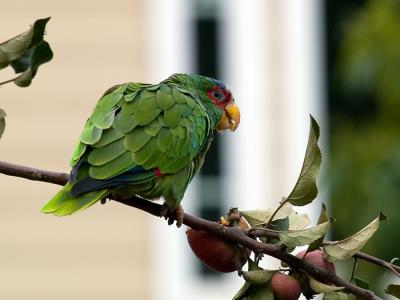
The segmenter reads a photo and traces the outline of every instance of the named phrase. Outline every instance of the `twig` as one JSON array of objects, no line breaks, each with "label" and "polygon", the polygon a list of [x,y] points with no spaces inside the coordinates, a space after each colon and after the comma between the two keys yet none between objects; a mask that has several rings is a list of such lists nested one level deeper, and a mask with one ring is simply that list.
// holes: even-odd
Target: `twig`
[{"label": "twig", "polygon": [[4,85],[11,82],[15,81],[19,76],[16,77],[2,82],[0,82],[0,86],[3,85]]},{"label": "twig", "polygon": [[393,273],[399,277],[400,277],[400,267],[385,261],[373,256],[360,252],[358,252],[353,256],[358,258],[388,269],[392,271]]},{"label": "twig", "polygon": [[[352,257],[360,259],[371,263],[388,269],[393,272],[393,273],[399,277],[400,277],[400,267],[373,256],[367,254],[362,252],[358,252]],[[331,241],[325,241],[322,243],[328,245],[332,243]]]},{"label": "twig", "polygon": [[68,174],[55,172],[44,170],[23,166],[18,165],[6,162],[0,161],[0,173],[8,175],[27,179],[37,181],[52,183],[60,185],[64,185],[68,180]]},{"label": "twig", "polygon": [[283,206],[288,202],[286,197],[284,197],[283,196],[282,201],[275,211],[273,213],[266,224],[267,229],[271,223],[276,215]]},{"label": "twig", "polygon": [[353,257],[353,264],[352,269],[351,276],[349,281],[352,282],[354,278],[356,270],[358,259],[357,261],[357,257]]},{"label": "twig", "polygon": [[279,238],[279,234],[276,231],[264,228],[249,228],[251,229],[244,230],[247,235],[254,237],[260,237],[275,238]]},{"label": "twig", "polygon": [[[363,260],[371,263],[388,269],[393,272],[396,276],[400,277],[400,267],[391,263],[388,262],[362,252],[358,252],[353,256],[355,260],[356,259],[361,259]],[[279,238],[279,233],[273,230],[262,228],[252,228],[244,231],[246,234],[255,238],[257,237],[278,238]],[[330,244],[333,242],[329,241],[324,241],[323,245],[324,244]],[[351,278],[353,278],[354,274],[353,274]],[[354,272],[354,268],[352,271]]]},{"label": "twig", "polygon": [[[349,283],[338,276],[334,273],[313,265],[297,257],[285,252],[280,245],[273,245],[260,242],[247,235],[245,231],[238,227],[227,227],[220,224],[202,219],[185,213],[182,223],[195,229],[199,229],[214,233],[227,240],[236,242],[252,250],[256,253],[263,253],[274,257],[286,263],[293,268],[304,271],[311,276],[321,281],[332,283],[336,286],[344,287],[345,290],[367,300],[376,300],[381,299],[372,292]],[[12,164],[0,161],[0,173],[8,175],[20,177],[32,180],[47,182],[62,185],[66,183],[68,179],[68,174],[53,172]],[[160,216],[162,205],[136,197],[125,200],[111,199],[119,202],[139,209],[149,213],[155,216]]]}]

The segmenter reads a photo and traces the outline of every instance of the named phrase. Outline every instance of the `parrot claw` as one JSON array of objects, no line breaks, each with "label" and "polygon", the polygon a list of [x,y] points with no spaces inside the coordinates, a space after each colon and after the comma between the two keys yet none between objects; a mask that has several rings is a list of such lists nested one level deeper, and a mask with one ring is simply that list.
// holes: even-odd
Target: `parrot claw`
[{"label": "parrot claw", "polygon": [[179,204],[175,211],[173,211],[171,212],[168,206],[167,206],[165,202],[162,206],[160,213],[160,216],[166,218],[164,219],[168,220],[168,225],[172,225],[176,219],[176,225],[179,229],[183,223],[184,211],[183,207]]}]

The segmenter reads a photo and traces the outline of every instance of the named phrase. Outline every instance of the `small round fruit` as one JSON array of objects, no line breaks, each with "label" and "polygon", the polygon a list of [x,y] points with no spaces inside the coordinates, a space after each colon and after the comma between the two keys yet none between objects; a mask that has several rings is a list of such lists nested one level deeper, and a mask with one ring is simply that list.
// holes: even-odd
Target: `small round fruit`
[{"label": "small round fruit", "polygon": [[304,255],[306,251],[304,250],[295,255],[299,258],[304,258],[304,260],[312,264],[321,268],[332,272],[335,273],[335,267],[333,263],[329,262],[324,259],[324,254],[322,250],[317,250],[307,253],[305,257],[304,257]]},{"label": "small round fruit", "polygon": [[[236,243],[230,242],[223,239],[214,234],[201,230],[190,229],[189,228],[186,233],[189,244],[192,250],[199,259],[208,267],[213,270],[220,272],[232,272],[241,269],[248,260],[252,250],[247,249]],[[237,213],[233,214],[229,212],[227,219],[223,218],[218,222],[225,226],[231,226],[229,227],[237,226],[243,229],[248,229],[249,225],[246,220]]]},{"label": "small round fruit", "polygon": [[275,272],[271,279],[271,288],[277,300],[296,300],[300,298],[301,292],[301,287],[299,282],[293,277],[289,275],[283,274],[279,272]]},{"label": "small round fruit", "polygon": [[208,267],[213,270],[220,272],[232,272],[240,269],[247,261],[250,255],[250,251],[244,248],[239,245],[222,239],[216,235],[202,230],[188,229],[187,232],[187,239],[192,250],[199,259]]}]

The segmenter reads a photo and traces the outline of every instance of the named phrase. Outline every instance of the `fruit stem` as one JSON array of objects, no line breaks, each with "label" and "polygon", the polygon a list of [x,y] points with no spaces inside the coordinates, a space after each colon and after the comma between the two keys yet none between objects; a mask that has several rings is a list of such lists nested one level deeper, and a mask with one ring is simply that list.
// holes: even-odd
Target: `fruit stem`
[{"label": "fruit stem", "polygon": [[268,228],[276,215],[283,206],[288,202],[288,198],[284,197],[283,196],[281,203],[280,201],[280,205],[278,207],[273,213],[266,224],[267,229]]},{"label": "fruit stem", "polygon": [[353,257],[353,264],[352,268],[351,277],[349,281],[350,282],[352,282],[354,278],[356,269],[357,263],[358,262],[357,257]]}]

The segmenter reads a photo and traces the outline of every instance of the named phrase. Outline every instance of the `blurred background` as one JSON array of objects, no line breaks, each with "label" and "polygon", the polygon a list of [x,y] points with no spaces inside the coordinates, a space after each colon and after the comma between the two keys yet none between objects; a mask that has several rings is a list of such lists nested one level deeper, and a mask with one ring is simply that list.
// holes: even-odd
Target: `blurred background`
[{"label": "blurred background", "polygon": [[[400,211],[396,206],[400,192],[400,142],[399,138],[400,88],[400,2],[396,0],[345,1],[289,0],[169,0],[62,1],[39,0],[3,3],[0,13],[0,42],[24,31],[37,19],[50,16],[46,38],[54,52],[54,60],[41,67],[30,88],[21,89],[11,84],[0,87],[0,105],[7,113],[7,127],[0,146],[0,160],[58,171],[68,171],[69,157],[85,121],[100,95],[110,86],[126,81],[159,82],[175,72],[199,73],[221,79],[229,85],[241,110],[242,120],[238,131],[217,137],[201,173],[190,187],[183,202],[186,211],[210,219],[218,219],[231,206],[248,209],[273,207],[291,191],[300,170],[307,141],[310,112],[321,125],[321,146],[324,158],[318,202],[301,209],[316,218],[322,201],[328,204],[329,211],[337,221],[332,227],[331,239],[345,238],[366,225],[382,210],[391,217],[363,250],[388,261],[400,254],[396,243],[399,239]],[[61,218],[40,214],[39,209],[60,187],[0,175],[0,299],[188,299],[230,299],[241,286],[241,279],[234,274],[222,275],[206,270],[188,249],[184,230],[166,226],[166,222],[117,203],[98,205],[71,217]],[[379,289],[392,277],[373,266],[361,263],[357,272]],[[0,81],[11,78],[13,73],[1,70]],[[339,265],[342,276],[349,277],[349,266]]]}]

